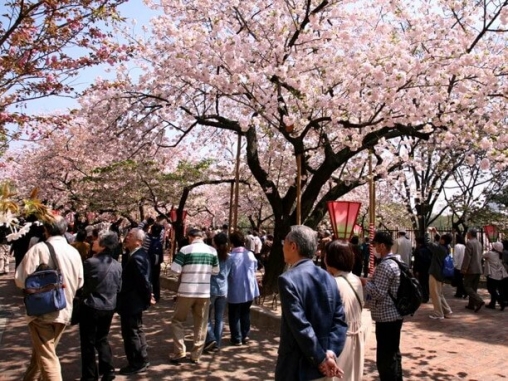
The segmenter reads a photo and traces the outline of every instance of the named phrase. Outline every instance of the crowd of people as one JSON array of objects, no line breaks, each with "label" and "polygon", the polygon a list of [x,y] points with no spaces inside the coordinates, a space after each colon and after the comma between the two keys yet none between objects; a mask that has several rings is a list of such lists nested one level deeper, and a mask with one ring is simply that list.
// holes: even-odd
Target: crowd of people
[{"label": "crowd of people", "polygon": [[[491,299],[485,308],[504,308],[507,302],[508,252],[500,241],[484,254],[475,229],[467,231],[467,241],[458,236],[453,250],[454,272],[452,280],[443,275],[444,259],[451,254],[453,237],[449,234],[438,235],[434,230],[435,242],[417,239],[415,249],[402,229],[395,240],[388,232],[377,232],[371,243],[354,239],[347,243],[335,240],[329,231],[317,232],[305,226],[293,226],[283,241],[283,254],[287,269],[279,278],[278,287],[282,313],[279,350],[275,374],[276,381],[331,379],[362,380],[365,346],[374,320],[377,346],[376,363],[381,380],[403,380],[400,341],[403,319],[393,297],[399,288],[401,272],[398,262],[407,263],[421,283],[424,303],[432,300],[433,310],[430,319],[446,319],[453,313],[443,294],[443,283],[451,282],[456,288],[456,298],[470,297],[466,308],[478,312],[486,305],[477,292],[480,275],[485,274]],[[19,241],[13,248],[17,263],[15,277],[17,287],[24,288],[26,279],[42,263],[55,267],[44,240],[54,246],[65,286],[66,307],[56,312],[36,317],[28,317],[28,326],[33,347],[32,356],[23,380],[62,380],[56,347],[78,301],[82,380],[113,380],[117,372],[108,338],[114,312],[118,313],[127,363],[118,370],[119,374],[130,375],[147,371],[150,365],[147,341],[143,324],[143,313],[160,299],[160,273],[167,244],[167,228],[161,219],[149,219],[127,229],[123,240],[118,224],[81,229],[70,235],[66,219],[57,215],[54,221],[39,225],[30,238],[21,240],[28,246],[25,254],[19,255]],[[251,304],[261,294],[255,272],[266,268],[273,243],[273,236],[263,231],[228,231],[227,226],[220,231],[190,227],[171,262],[170,271],[179,276],[174,315],[171,320],[172,351],[169,362],[176,365],[186,361],[199,364],[202,353],[220,351],[223,344],[224,315],[227,306],[230,336],[228,345],[239,346],[249,343]],[[194,335],[192,347],[188,351],[183,338],[188,314],[192,314]],[[374,273],[369,273],[371,245],[376,259]],[[370,308],[370,314],[362,313],[365,307]]]}]

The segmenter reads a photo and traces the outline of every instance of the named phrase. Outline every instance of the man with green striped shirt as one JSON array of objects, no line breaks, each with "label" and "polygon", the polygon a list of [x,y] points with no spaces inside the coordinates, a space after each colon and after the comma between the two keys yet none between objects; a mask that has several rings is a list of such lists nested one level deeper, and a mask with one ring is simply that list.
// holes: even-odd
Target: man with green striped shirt
[{"label": "man with green striped shirt", "polygon": [[216,250],[203,242],[203,232],[199,229],[191,229],[188,233],[189,245],[181,248],[177,254],[171,266],[171,271],[179,275],[180,279],[174,315],[172,320],[171,329],[173,341],[173,355],[169,361],[174,364],[179,364],[186,358],[186,348],[184,342],[184,324],[190,311],[192,311],[194,327],[194,344],[190,357],[191,362],[198,363],[204,348],[210,298],[210,277],[219,273],[219,263]]}]

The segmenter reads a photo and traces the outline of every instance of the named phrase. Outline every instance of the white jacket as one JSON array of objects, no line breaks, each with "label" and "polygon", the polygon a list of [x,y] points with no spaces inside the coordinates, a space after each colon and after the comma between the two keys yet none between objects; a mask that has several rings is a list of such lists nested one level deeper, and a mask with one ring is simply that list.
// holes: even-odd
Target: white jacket
[{"label": "white jacket", "polygon": [[[67,243],[66,239],[62,236],[54,236],[46,239],[54,248],[56,257],[59,263],[59,267],[62,274],[67,307],[61,310],[37,317],[33,316],[26,316],[29,322],[38,318],[44,321],[57,323],[68,324],[70,320],[72,313],[73,300],[77,290],[83,286],[84,278],[82,260],[77,250]],[[48,264],[52,269],[57,268],[51,259],[49,250],[44,242],[40,242],[30,248],[17,268],[15,275],[16,286],[22,289],[25,287],[25,279],[36,270],[39,264],[44,263]]]}]

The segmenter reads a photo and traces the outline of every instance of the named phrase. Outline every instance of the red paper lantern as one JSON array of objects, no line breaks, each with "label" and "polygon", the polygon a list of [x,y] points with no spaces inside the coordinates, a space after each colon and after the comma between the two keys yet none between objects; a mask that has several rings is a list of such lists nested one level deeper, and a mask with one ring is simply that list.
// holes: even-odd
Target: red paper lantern
[{"label": "red paper lantern", "polygon": [[496,242],[497,242],[499,235],[499,233],[497,227],[493,225],[485,225],[483,229],[488,238],[491,243]]},{"label": "red paper lantern", "polygon": [[349,241],[353,233],[361,204],[360,202],[340,201],[329,201],[327,204],[333,231],[335,238],[340,240]]},{"label": "red paper lantern", "polygon": [[[171,220],[171,222],[175,222],[177,219],[177,209],[172,208],[169,213],[169,216]],[[186,218],[187,214],[187,211],[185,210],[183,210],[182,217],[182,222],[184,222]]]}]

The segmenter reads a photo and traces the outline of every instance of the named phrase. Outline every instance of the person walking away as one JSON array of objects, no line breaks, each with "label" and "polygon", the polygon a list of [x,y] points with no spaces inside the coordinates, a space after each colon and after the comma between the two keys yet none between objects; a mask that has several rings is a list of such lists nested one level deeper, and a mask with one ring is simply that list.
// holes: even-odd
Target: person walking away
[{"label": "person walking away", "polygon": [[[502,264],[506,271],[508,272],[508,240],[503,240],[502,242],[503,246],[502,259]],[[505,306],[508,305],[508,277],[505,278],[501,280],[501,287],[503,291],[501,295],[502,298],[504,293],[504,302]]]},{"label": "person walking away", "polygon": [[[79,329],[81,348],[81,381],[94,381],[99,379],[102,374],[101,381],[109,381],[115,379],[115,369],[113,363],[113,356],[108,337],[112,320],[116,306],[117,296],[121,289],[122,279],[122,266],[112,257],[114,250],[118,244],[118,235],[114,232],[99,233],[99,239],[94,242],[95,247],[93,249],[97,254],[84,262],[84,284],[82,294],[82,304],[80,314]],[[98,367],[95,354],[96,350],[98,355]]]},{"label": "person walking away", "polygon": [[192,310],[194,329],[193,347],[190,358],[192,363],[198,364],[205,345],[210,298],[210,276],[219,274],[220,269],[216,249],[203,243],[204,233],[201,229],[191,229],[188,233],[189,245],[182,247],[176,256],[171,266],[171,271],[180,276],[180,280],[174,314],[171,323],[171,331],[173,342],[173,355],[169,361],[174,364],[179,364],[186,358],[185,333],[184,325],[188,315]]},{"label": "person walking away", "polygon": [[89,243],[85,241],[87,237],[87,234],[85,230],[78,230],[75,240],[71,245],[78,251],[81,257],[83,262],[90,257],[91,249],[91,247]]},{"label": "person walking away", "polygon": [[477,238],[477,230],[471,228],[467,233],[467,239],[463,262],[462,261],[461,272],[464,276],[463,282],[464,284],[464,288],[469,298],[468,304],[466,308],[477,312],[486,304],[477,293],[478,286],[482,269],[481,261],[482,257],[482,245]]},{"label": "person walking away", "polygon": [[229,239],[233,248],[230,255],[231,267],[228,279],[228,316],[231,336],[230,343],[237,346],[248,344],[250,329],[250,308],[254,299],[260,295],[256,276],[257,264],[254,254],[243,246],[245,241],[243,234],[239,231],[235,231],[230,235]]},{"label": "person walking away", "polygon": [[496,301],[500,306],[502,311],[504,311],[506,298],[505,291],[502,287],[502,280],[508,277],[508,273],[502,263],[503,244],[500,242],[496,242],[492,245],[492,249],[483,255],[484,263],[484,274],[487,279],[487,289],[491,297],[490,303],[485,307],[491,309],[495,309]]},{"label": "person walking away", "polygon": [[456,287],[456,291],[454,297],[459,298],[466,298],[467,294],[464,288],[463,281],[463,275],[461,272],[461,268],[464,256],[465,250],[465,241],[463,236],[457,233],[456,238],[456,243],[453,250],[454,274],[454,278],[453,282]]},{"label": "person walking away", "polygon": [[3,237],[0,237],[0,275],[5,275],[9,274],[10,245],[8,244],[4,234],[0,234]]},{"label": "person walking away", "polygon": [[145,238],[145,234],[142,229],[136,228],[132,228],[127,235],[124,242],[124,246],[129,251],[129,256],[122,273],[122,286],[117,301],[117,309],[120,316],[121,330],[125,352],[127,358],[128,364],[120,369],[120,374],[125,375],[135,374],[146,371],[150,364],[148,358],[146,337],[143,326],[143,312],[148,309],[151,303],[152,290],[150,280],[151,265],[147,252],[141,247]]},{"label": "person walking away", "polygon": [[266,267],[269,262],[269,257],[273,246],[274,236],[271,234],[267,234],[266,237],[263,242],[260,259],[266,274]]},{"label": "person walking away", "polygon": [[445,279],[443,275],[444,260],[450,253],[449,246],[452,240],[452,236],[447,233],[440,236],[439,246],[433,243],[429,244],[429,249],[431,250],[432,254],[431,264],[429,270],[429,285],[430,295],[434,309],[432,313],[428,316],[432,319],[439,320],[451,317],[452,311],[445,298],[443,292],[443,288]]},{"label": "person walking away", "polygon": [[390,234],[386,232],[377,232],[372,242],[375,250],[375,256],[381,259],[371,278],[361,278],[367,305],[371,308],[371,314],[376,326],[375,332],[377,345],[376,354],[376,364],[381,381],[402,381],[402,358],[400,350],[400,341],[403,318],[398,312],[392,297],[396,297],[400,282],[400,267],[395,261],[401,258],[392,253],[393,240]]},{"label": "person walking away", "polygon": [[337,365],[345,373],[341,381],[361,381],[363,374],[365,350],[365,343],[370,332],[371,321],[370,318],[364,324],[362,321],[362,313],[364,301],[363,290],[361,281],[359,277],[352,273],[354,265],[354,255],[348,246],[336,240],[327,245],[325,258],[324,258],[327,270],[335,279],[341,298],[345,314],[346,322],[348,326],[344,348],[337,359]]},{"label": "person walking away", "polygon": [[260,237],[259,238],[259,233],[256,229],[253,232],[253,252],[256,259],[258,263],[258,267],[257,270],[259,270],[263,269],[263,264],[261,260],[261,252],[263,244]]},{"label": "person walking away", "polygon": [[317,233],[307,226],[297,225],[291,227],[290,232],[285,237],[283,247],[284,262],[289,266],[288,270],[278,277],[278,282],[282,312],[281,319],[281,328],[277,362],[275,372],[275,381],[307,381],[320,379],[324,377],[343,377],[343,372],[338,366],[336,361],[343,351],[346,339],[347,325],[342,302],[335,280],[328,273],[312,262],[312,258],[317,249]]},{"label": "person walking away", "polygon": [[393,254],[399,255],[402,261],[411,268],[411,261],[412,247],[411,242],[406,236],[406,229],[399,229],[398,233],[398,237],[395,241],[392,250]]},{"label": "person walking away", "polygon": [[163,242],[161,238],[161,233],[163,229],[162,225],[155,223],[151,226],[148,236],[149,241],[148,250],[148,255],[150,259],[151,267],[151,281],[154,298],[155,302],[158,303],[160,299],[160,279],[161,265],[164,259]]},{"label": "person walking away", "polygon": [[218,275],[212,275],[210,283],[210,305],[208,323],[207,334],[205,342],[205,350],[210,351],[220,350],[222,334],[224,325],[224,313],[227,302],[228,278],[231,267],[228,244],[228,237],[223,233],[219,233],[213,237],[213,242],[218,254],[219,264],[220,270]]},{"label": "person walking away", "polygon": [[354,263],[352,271],[353,274],[359,277],[361,276],[361,274],[363,266],[363,254],[361,250],[361,246],[359,244],[359,239],[356,235],[351,238],[350,243],[350,247],[354,255]]},{"label": "person walking away", "polygon": [[431,263],[432,253],[426,243],[424,237],[416,237],[416,246],[414,256],[413,271],[415,276],[418,280],[421,286],[422,290],[422,303],[427,303],[429,300],[429,270]]},{"label": "person walking away", "polygon": [[[58,311],[38,316],[27,316],[29,333],[32,343],[32,352],[29,365],[22,381],[62,381],[62,374],[60,361],[56,353],[56,348],[65,329],[71,318],[74,298],[77,290],[83,286],[83,267],[80,255],[76,249],[69,245],[64,237],[67,227],[67,221],[62,216],[55,216],[52,220],[44,223],[46,241],[53,246],[55,254],[65,287],[64,291],[66,302],[66,307]],[[57,264],[53,263],[48,246],[42,241],[33,246],[24,256],[16,270],[15,279],[17,287],[24,289],[26,277],[36,271],[40,264],[46,264],[53,269],[57,268]]]},{"label": "person walking away", "polygon": [[368,277],[369,273],[370,257],[370,249],[369,238],[365,236],[363,244],[361,245],[361,249],[363,257],[363,269],[364,277]]}]

